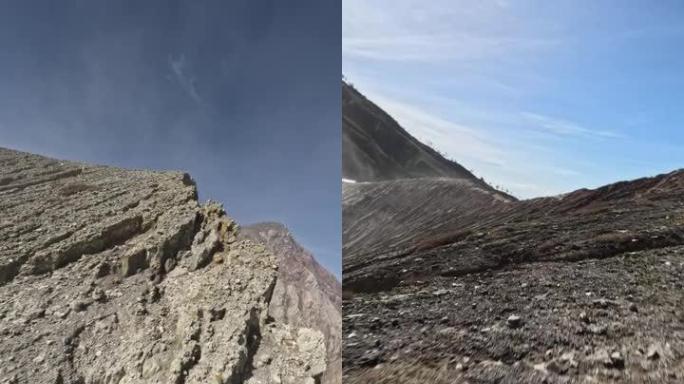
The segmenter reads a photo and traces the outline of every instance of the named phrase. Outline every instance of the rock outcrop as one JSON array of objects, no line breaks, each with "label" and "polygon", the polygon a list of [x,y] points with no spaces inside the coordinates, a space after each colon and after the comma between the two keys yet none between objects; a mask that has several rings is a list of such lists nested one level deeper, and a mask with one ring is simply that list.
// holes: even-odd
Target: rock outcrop
[{"label": "rock outcrop", "polygon": [[296,242],[292,235],[284,225],[277,223],[260,223],[243,227],[240,232],[240,238],[246,238],[263,245],[279,259],[278,277],[269,307],[269,313],[275,320],[294,326],[311,328],[321,331],[325,337],[328,364],[321,381],[324,384],[340,384],[342,373],[341,350],[341,286],[337,278],[317,263],[313,256]]},{"label": "rock outcrop", "polygon": [[0,320],[0,383],[33,383],[316,383],[326,367],[324,336],[318,331],[284,324],[267,315],[277,278],[277,259],[261,245],[238,239],[238,227],[217,203],[198,204],[196,188],[189,174],[132,170],[62,161],[0,148]]},{"label": "rock outcrop", "polygon": [[[343,270],[345,294],[343,325],[344,382],[357,383],[681,383],[684,379],[684,286],[684,170],[657,176],[613,184],[593,190],[584,189],[559,196],[516,201],[474,185],[467,177],[418,177],[346,184],[343,190],[344,245]],[[371,120],[367,129],[372,130],[378,123]]]}]

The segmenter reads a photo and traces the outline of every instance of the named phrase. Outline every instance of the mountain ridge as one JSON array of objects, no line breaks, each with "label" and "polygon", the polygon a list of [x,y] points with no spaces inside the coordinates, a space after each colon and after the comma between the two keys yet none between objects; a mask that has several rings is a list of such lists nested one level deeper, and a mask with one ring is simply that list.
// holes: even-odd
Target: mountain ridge
[{"label": "mountain ridge", "polygon": [[275,380],[286,384],[319,382],[326,369],[325,339],[321,331],[273,320],[268,314],[278,278],[277,258],[262,245],[238,238],[239,227],[216,202],[198,203],[196,184],[186,172],[134,170],[59,160],[0,147],[0,291],[0,356],[2,381],[15,384],[94,383],[237,383],[256,384]]}]

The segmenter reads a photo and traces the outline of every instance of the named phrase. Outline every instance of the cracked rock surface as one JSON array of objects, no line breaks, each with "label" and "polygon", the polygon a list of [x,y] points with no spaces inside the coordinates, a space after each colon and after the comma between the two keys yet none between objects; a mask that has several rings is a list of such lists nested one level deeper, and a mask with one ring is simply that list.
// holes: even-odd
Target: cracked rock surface
[{"label": "cracked rock surface", "polygon": [[277,259],[261,245],[237,238],[238,227],[217,203],[197,204],[195,183],[184,173],[127,170],[62,161],[0,148],[0,330],[0,383],[244,383],[317,383],[325,367],[325,348],[322,333],[306,328],[294,328],[273,320],[267,312],[277,278]]}]

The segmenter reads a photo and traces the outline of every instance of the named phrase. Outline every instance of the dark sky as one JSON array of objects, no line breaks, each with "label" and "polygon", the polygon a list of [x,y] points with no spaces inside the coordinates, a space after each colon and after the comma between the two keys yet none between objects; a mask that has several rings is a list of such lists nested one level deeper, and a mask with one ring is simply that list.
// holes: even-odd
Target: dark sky
[{"label": "dark sky", "polygon": [[197,181],[201,200],[211,199],[223,202],[227,212],[243,225],[264,220],[283,222],[323,265],[339,276],[341,255],[340,172],[340,147],[341,7],[338,0],[258,1],[13,1],[1,0],[0,25],[0,145],[59,158],[126,167],[187,170]]}]

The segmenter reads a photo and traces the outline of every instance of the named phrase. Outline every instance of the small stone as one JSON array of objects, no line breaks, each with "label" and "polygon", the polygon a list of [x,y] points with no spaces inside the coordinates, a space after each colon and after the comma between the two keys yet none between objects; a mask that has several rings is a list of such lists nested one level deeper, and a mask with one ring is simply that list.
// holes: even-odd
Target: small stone
[{"label": "small stone", "polygon": [[61,319],[66,319],[66,318],[69,314],[70,311],[71,313],[71,309],[69,308],[67,308],[63,311],[58,311],[51,313],[56,317],[57,317]]},{"label": "small stone", "polygon": [[589,323],[589,319],[586,313],[587,312],[582,311],[579,316],[579,318],[582,322],[587,323]]},{"label": "small stone", "polygon": [[224,318],[226,312],[226,308],[210,308],[209,311],[209,317],[210,321],[215,321],[220,320]]},{"label": "small stone", "polygon": [[70,306],[71,309],[77,312],[83,311],[88,307],[88,303],[82,300],[76,300],[72,302]]},{"label": "small stone", "polygon": [[106,261],[102,261],[104,262],[99,263],[96,268],[94,274],[96,278],[101,278],[109,274],[111,270],[111,265]]},{"label": "small stone", "polygon": [[611,361],[614,367],[620,368],[624,366],[624,358],[619,351],[614,351],[610,356]]},{"label": "small stone", "polygon": [[106,301],[107,297],[103,289],[101,288],[95,288],[92,293],[91,295],[92,299],[98,302],[102,302]]},{"label": "small stone", "polygon": [[38,364],[42,364],[45,360],[45,355],[43,354],[39,354],[41,355],[36,356],[33,360],[34,363]]},{"label": "small stone", "polygon": [[659,349],[657,345],[653,344],[648,347],[648,348],[646,356],[649,360],[655,360],[659,358],[660,356],[658,350]]},{"label": "small stone", "polygon": [[264,366],[270,364],[270,363],[272,360],[272,359],[269,354],[268,356],[267,354],[260,357],[257,362],[257,366]]},{"label": "small stone", "polygon": [[521,326],[522,324],[522,320],[520,316],[516,315],[510,315],[507,319],[507,324],[509,328],[517,328]]},{"label": "small stone", "polygon": [[589,361],[597,362],[609,367],[612,366],[612,361],[610,356],[606,350],[604,349],[600,349],[597,351],[588,358]]},{"label": "small stone", "polygon": [[607,330],[607,326],[603,325],[591,324],[588,329],[590,333],[597,335],[602,335],[606,334]]},{"label": "small stone", "polygon": [[374,349],[372,350],[367,351],[362,355],[361,360],[361,364],[365,366],[376,366],[379,361],[379,360],[381,353],[378,349]]},{"label": "small stone", "polygon": [[564,374],[567,372],[568,368],[566,365],[554,360],[555,361],[552,361],[546,365],[546,369],[557,374]]},{"label": "small stone", "polygon": [[135,306],[134,313],[135,315],[140,316],[147,314],[148,312],[146,308],[143,304],[138,304]]},{"label": "small stone", "polygon": [[175,268],[176,264],[176,262],[175,258],[171,257],[170,257],[166,259],[164,263],[164,269],[166,273],[168,273]]},{"label": "small stone", "polygon": [[638,308],[636,304],[634,303],[630,303],[628,308],[629,308],[630,311],[634,312],[638,312]]},{"label": "small stone", "polygon": [[161,292],[158,286],[154,285],[150,291],[149,296],[149,301],[152,303],[154,303],[158,301],[161,297]]}]

